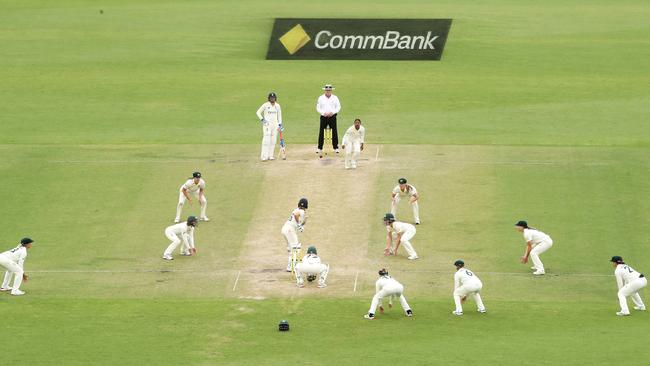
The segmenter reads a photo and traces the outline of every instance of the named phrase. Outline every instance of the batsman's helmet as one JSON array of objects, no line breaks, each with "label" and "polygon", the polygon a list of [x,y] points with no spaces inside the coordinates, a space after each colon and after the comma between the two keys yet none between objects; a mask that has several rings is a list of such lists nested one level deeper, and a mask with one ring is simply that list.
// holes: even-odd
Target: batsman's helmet
[{"label": "batsman's helmet", "polygon": [[525,227],[523,228],[528,228],[528,225],[526,221],[521,220],[519,221],[514,225],[516,226]]},{"label": "batsman's helmet", "polygon": [[317,250],[315,246],[309,246],[307,250],[307,254],[317,254]]},{"label": "batsman's helmet", "polygon": [[268,94],[268,98],[266,98],[270,101],[272,98],[277,100],[277,96],[276,93],[272,92],[271,92]]},{"label": "batsman's helmet", "polygon": [[187,224],[191,226],[196,226],[198,224],[198,220],[197,217],[193,216],[189,216],[187,220]]},{"label": "batsman's helmet", "polygon": [[383,268],[379,270],[378,273],[380,276],[384,276],[388,275],[388,271],[384,268]]},{"label": "batsman's helmet", "polygon": [[23,246],[34,242],[31,238],[26,237],[22,239],[21,238],[20,244],[21,242],[21,246],[22,244]]},{"label": "batsman's helmet", "polygon": [[465,263],[464,262],[464,261],[459,259],[454,262],[454,266],[459,267],[463,267]]},{"label": "batsman's helmet", "polygon": [[307,198],[301,198],[298,203],[298,206],[299,208],[308,209],[308,202]]},{"label": "batsman's helmet", "polygon": [[391,223],[395,221],[395,218],[393,214],[391,213],[386,213],[383,219],[385,223],[386,222],[387,222]]},{"label": "batsman's helmet", "polygon": [[196,171],[192,173],[192,177],[195,178],[201,178],[201,176],[202,176],[200,172]]},{"label": "batsman's helmet", "polygon": [[278,328],[279,326],[279,331],[289,331],[289,324],[287,320],[281,320],[279,323]]},{"label": "batsman's helmet", "polygon": [[398,181],[399,184],[405,184],[407,183],[407,179],[405,178],[399,178]]},{"label": "batsman's helmet", "polygon": [[615,263],[622,264],[624,263],[623,258],[620,256],[613,256],[610,261]]}]

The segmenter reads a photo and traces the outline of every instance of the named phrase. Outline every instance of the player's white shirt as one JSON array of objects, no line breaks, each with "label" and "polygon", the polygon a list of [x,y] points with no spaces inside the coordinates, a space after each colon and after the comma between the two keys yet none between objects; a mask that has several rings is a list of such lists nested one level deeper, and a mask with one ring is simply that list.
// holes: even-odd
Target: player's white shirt
[{"label": "player's white shirt", "polygon": [[27,249],[22,245],[21,245],[9,250],[4,252],[0,254],[1,255],[7,258],[13,262],[17,264],[22,268],[23,266],[24,261],[27,256]]},{"label": "player's white shirt", "polygon": [[390,224],[386,226],[388,233],[392,233],[403,234],[408,231],[415,231],[415,226],[411,224],[397,221],[394,221],[392,225],[392,228]]},{"label": "player's white shirt", "polygon": [[346,145],[353,142],[364,143],[365,135],[365,128],[361,125],[358,131],[354,125],[350,127],[349,127],[346,132],[342,140],[342,145]]},{"label": "player's white shirt", "polygon": [[464,285],[472,284],[477,283],[481,283],[480,279],[470,270],[466,268],[461,268],[454,274],[454,289]]},{"label": "player's white shirt", "polygon": [[341,107],[338,97],[333,94],[331,94],[329,98],[323,94],[318,98],[316,107],[317,111],[320,115],[324,115],[325,113],[330,112],[336,115],[340,111]]},{"label": "player's white shirt", "polygon": [[312,265],[321,264],[321,260],[319,256],[314,254],[308,254],[304,256],[302,260],[302,263],[308,265]]},{"label": "player's white shirt", "polygon": [[194,247],[194,238],[193,236],[195,227],[188,225],[187,226],[187,222],[183,222],[167,227],[165,231],[170,231],[174,234],[178,235],[183,239],[187,241],[190,247]]},{"label": "player's white shirt", "polygon": [[544,241],[551,240],[550,236],[540,231],[535,229],[525,228],[523,232],[524,239],[528,242],[531,241],[534,245],[540,243]]},{"label": "player's white shirt", "polygon": [[418,193],[416,189],[413,185],[407,184],[404,191],[401,190],[400,185],[398,185],[394,188],[392,192],[394,195],[398,195],[401,197],[407,196],[410,197]]},{"label": "player's white shirt", "polygon": [[205,189],[205,182],[202,178],[200,179],[198,184],[195,184],[193,178],[189,178],[180,188],[181,193],[182,192],[184,187],[189,193],[196,193],[201,189]]},{"label": "player's white shirt", "polygon": [[[305,216],[306,214],[304,209],[300,208],[295,208],[292,212],[288,220],[290,222],[294,225],[295,228],[298,228],[299,226],[303,226],[305,222]],[[298,215],[299,219],[297,222],[295,216]]]},{"label": "player's white shirt", "polygon": [[393,288],[401,285],[398,281],[387,275],[385,276],[381,276],[376,282],[376,292],[380,292],[382,289],[387,288]]},{"label": "player's white shirt", "polygon": [[615,274],[618,286],[619,289],[625,285],[637,279],[641,276],[641,273],[635,270],[631,267],[626,264],[618,264],[615,270]]},{"label": "player's white shirt", "polygon": [[258,119],[262,120],[263,119],[269,123],[278,124],[282,124],[282,115],[280,106],[277,102],[273,104],[268,101],[263,104],[260,107],[256,112]]}]

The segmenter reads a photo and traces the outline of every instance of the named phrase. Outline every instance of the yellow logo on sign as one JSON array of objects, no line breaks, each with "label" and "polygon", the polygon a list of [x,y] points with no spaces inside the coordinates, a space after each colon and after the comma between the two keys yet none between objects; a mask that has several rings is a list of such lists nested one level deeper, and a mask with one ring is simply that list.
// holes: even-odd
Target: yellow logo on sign
[{"label": "yellow logo on sign", "polygon": [[311,40],[310,36],[306,33],[303,27],[299,23],[286,33],[279,39],[282,44],[289,53],[290,55],[294,54]]}]

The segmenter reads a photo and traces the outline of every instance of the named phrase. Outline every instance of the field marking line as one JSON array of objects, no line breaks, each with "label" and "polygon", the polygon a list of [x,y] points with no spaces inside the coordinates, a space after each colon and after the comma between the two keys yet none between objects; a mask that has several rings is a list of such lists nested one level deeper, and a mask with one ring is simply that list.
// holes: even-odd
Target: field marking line
[{"label": "field marking line", "polygon": [[356,292],[358,280],[359,271],[357,271],[355,276],[353,292]]},{"label": "field marking line", "polygon": [[379,147],[378,145],[376,152],[375,160],[377,161],[378,160],[379,152]]},{"label": "field marking line", "polygon": [[241,271],[242,270],[239,270],[236,277],[234,285],[232,289],[233,293],[234,292],[238,283],[240,277]]}]

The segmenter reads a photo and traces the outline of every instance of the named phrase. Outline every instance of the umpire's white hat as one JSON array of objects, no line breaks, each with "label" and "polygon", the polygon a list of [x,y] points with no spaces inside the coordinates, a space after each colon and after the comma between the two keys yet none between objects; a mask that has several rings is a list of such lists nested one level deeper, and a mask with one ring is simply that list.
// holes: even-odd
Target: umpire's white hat
[{"label": "umpire's white hat", "polygon": [[324,90],[331,90],[329,91],[336,89],[330,84],[325,84],[323,88],[321,89]]}]

